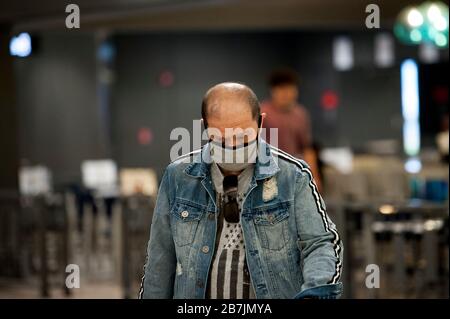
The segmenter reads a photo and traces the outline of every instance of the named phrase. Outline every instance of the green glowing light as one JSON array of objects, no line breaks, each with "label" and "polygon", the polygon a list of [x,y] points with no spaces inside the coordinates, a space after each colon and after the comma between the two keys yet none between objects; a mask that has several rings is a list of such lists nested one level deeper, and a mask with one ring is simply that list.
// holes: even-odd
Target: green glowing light
[{"label": "green glowing light", "polygon": [[447,47],[449,43],[449,13],[447,5],[439,1],[427,1],[418,6],[410,6],[406,7],[400,12],[394,25],[394,33],[399,40],[406,44],[415,45],[423,43],[429,43],[441,47]]},{"label": "green glowing light", "polygon": [[439,33],[439,34],[436,35],[435,40],[436,45],[440,47],[444,47],[447,46],[448,42],[447,37],[444,35]]},{"label": "green glowing light", "polygon": [[422,36],[419,30],[415,29],[411,31],[410,36],[411,40],[414,42],[420,42],[422,40]]}]

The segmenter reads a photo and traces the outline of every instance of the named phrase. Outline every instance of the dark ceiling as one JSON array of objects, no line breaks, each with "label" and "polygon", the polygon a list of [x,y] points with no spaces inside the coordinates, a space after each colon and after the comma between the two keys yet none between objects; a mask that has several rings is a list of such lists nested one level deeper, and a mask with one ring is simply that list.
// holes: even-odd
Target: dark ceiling
[{"label": "dark ceiling", "polygon": [[122,0],[30,0],[26,1],[22,0],[13,1],[0,0],[0,23],[12,24],[14,30],[39,30],[63,28],[66,15],[65,10],[66,4],[75,3],[79,5],[81,14],[81,28],[86,30],[102,28],[116,30],[136,29],[141,30],[205,30],[254,29],[303,28],[318,29],[341,28],[364,28],[364,22],[367,15],[365,9],[368,4],[375,3],[380,6],[381,27],[390,27],[399,11],[404,7],[418,2],[403,0],[381,0],[377,1],[367,0],[271,0]]}]

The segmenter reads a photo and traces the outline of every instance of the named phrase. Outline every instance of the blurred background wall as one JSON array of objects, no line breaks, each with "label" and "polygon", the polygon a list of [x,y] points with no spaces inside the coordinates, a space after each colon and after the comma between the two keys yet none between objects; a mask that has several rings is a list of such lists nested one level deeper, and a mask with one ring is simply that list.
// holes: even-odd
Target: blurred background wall
[{"label": "blurred background wall", "polygon": [[[21,157],[32,163],[47,163],[53,171],[56,183],[66,183],[80,178],[79,164],[82,159],[114,156],[122,166],[150,165],[161,171],[169,161],[170,143],[167,139],[172,129],[180,126],[192,130],[192,119],[199,119],[202,94],[215,83],[231,80],[244,82],[254,89],[261,101],[268,98],[267,76],[274,67],[289,66],[297,70],[301,76],[300,101],[311,113],[315,139],[324,146],[346,146],[361,149],[368,140],[387,139],[401,140],[402,128],[399,66],[401,61],[409,57],[417,58],[417,48],[400,48],[396,61],[390,68],[379,68],[374,64],[373,43],[376,33],[346,32],[265,31],[241,32],[191,32],[181,34],[172,32],[167,34],[155,33],[146,34],[131,32],[114,35],[108,42],[115,55],[114,68],[111,74],[112,96],[107,110],[101,110],[98,99],[95,34],[50,33],[37,37],[39,47],[32,57],[14,62],[20,122]],[[332,39],[341,34],[349,35],[354,41],[355,66],[351,71],[337,72],[332,63]],[[321,97],[326,90],[333,90],[339,97],[339,112],[331,118],[321,104]],[[137,136],[141,128],[151,128],[152,138],[150,145],[140,145]],[[167,88],[159,81],[166,71],[174,80]],[[44,79],[46,84],[43,89],[41,84]]]}]

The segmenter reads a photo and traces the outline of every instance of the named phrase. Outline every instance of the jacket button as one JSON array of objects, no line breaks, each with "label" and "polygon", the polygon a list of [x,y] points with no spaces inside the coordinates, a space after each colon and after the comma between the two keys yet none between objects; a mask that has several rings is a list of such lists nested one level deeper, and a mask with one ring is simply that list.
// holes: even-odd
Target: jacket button
[{"label": "jacket button", "polygon": [[202,248],[202,252],[206,254],[209,252],[209,247],[207,246],[203,246]]},{"label": "jacket button", "polygon": [[214,220],[215,215],[213,214],[209,214],[208,216],[209,220]]},{"label": "jacket button", "polygon": [[189,212],[185,210],[185,211],[182,212],[181,215],[184,219],[185,218],[189,216]]},{"label": "jacket button", "polygon": [[203,281],[200,279],[197,280],[197,285],[199,288],[203,288],[204,286]]}]

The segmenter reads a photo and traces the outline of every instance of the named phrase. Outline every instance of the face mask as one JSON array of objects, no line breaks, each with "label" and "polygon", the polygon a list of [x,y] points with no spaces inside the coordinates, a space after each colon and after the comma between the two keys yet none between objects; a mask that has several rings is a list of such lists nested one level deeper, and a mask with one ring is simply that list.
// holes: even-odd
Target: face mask
[{"label": "face mask", "polygon": [[219,143],[212,141],[211,144],[211,157],[214,162],[221,168],[227,171],[234,171],[234,172],[243,170],[252,164],[256,162],[257,154],[257,140],[255,140],[236,147],[227,147]]}]

